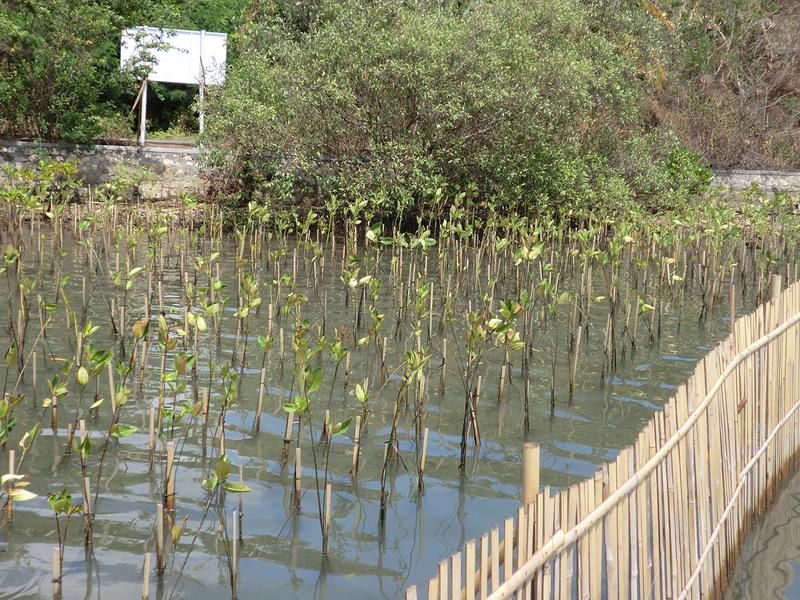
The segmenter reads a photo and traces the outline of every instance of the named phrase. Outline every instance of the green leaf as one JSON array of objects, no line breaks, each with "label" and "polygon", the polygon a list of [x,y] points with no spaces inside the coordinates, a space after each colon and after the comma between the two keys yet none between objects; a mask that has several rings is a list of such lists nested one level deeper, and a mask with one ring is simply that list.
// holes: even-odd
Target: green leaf
[{"label": "green leaf", "polygon": [[331,430],[331,435],[335,436],[346,431],[352,422],[352,418],[347,418],[347,419],[334,425]]},{"label": "green leaf", "polygon": [[323,377],[323,373],[322,369],[317,367],[306,373],[306,380],[305,391],[307,395],[315,393],[321,386]]},{"label": "green leaf", "polygon": [[178,544],[183,530],[181,526],[177,524],[174,524],[171,529],[171,533],[172,543],[174,547]]},{"label": "green leaf", "polygon": [[355,394],[358,401],[364,404],[368,398],[367,392],[363,386],[359,383],[357,383],[355,389]]},{"label": "green leaf", "polygon": [[231,470],[230,461],[226,454],[221,455],[215,463],[214,469],[214,473],[218,478],[219,480],[224,482],[230,474]]},{"label": "green leaf", "polygon": [[117,423],[113,426],[112,430],[111,435],[118,438],[124,438],[134,433],[139,430],[136,426]]},{"label": "green leaf", "polygon": [[223,488],[227,491],[237,493],[241,493],[250,492],[251,488],[243,483],[239,482],[223,482]]},{"label": "green leaf", "polygon": [[89,436],[87,435],[78,447],[79,451],[81,455],[84,459],[89,456],[91,448],[91,444]]}]

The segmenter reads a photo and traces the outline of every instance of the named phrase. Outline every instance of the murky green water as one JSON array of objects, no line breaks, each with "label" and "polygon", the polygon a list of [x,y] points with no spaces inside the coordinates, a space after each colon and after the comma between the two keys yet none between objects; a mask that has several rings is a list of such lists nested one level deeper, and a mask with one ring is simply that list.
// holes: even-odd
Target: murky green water
[{"label": "murky green water", "polygon": [[[636,352],[627,351],[614,376],[604,375],[604,332],[608,307],[600,300],[593,304],[588,336],[581,345],[575,396],[568,400],[568,304],[535,337],[530,369],[531,429],[526,433],[522,422],[520,352],[512,353],[512,376],[502,403],[496,401],[501,350],[490,352],[482,367],[483,381],[479,418],[483,442],[478,452],[470,446],[465,478],[458,471],[464,394],[457,368],[457,347],[463,352],[463,318],[440,333],[436,315],[430,343],[425,329],[421,338],[432,354],[423,423],[430,431],[424,495],[418,496],[414,457],[413,410],[400,418],[400,460],[388,473],[389,500],[385,522],[379,520],[381,466],[399,383],[392,381],[379,393],[373,382],[370,414],[357,481],[350,476],[353,428],[333,441],[329,478],[333,484],[330,555],[322,558],[310,444],[304,440],[303,497],[299,514],[291,508],[292,463],[281,465],[285,413],[281,407],[292,389],[290,322],[275,322],[287,328],[286,364],[282,375],[276,344],[266,362],[268,394],[260,433],[252,433],[262,353],[252,337],[266,330],[268,291],[257,316],[250,316],[251,335],[237,403],[228,412],[225,447],[234,465],[244,464],[244,478],[253,491],[243,495],[243,540],[240,547],[240,598],[394,598],[410,583],[423,584],[435,571],[437,562],[496,525],[516,510],[520,499],[520,448],[527,439],[541,444],[543,485],[563,486],[588,476],[633,440],[645,421],[690,373],[696,361],[728,332],[727,301],[722,301],[702,323],[696,284],[688,284],[684,304],[664,304],[658,340],[649,343],[644,323],[639,324]],[[159,398],[159,349],[151,347],[143,386],[122,410],[121,422],[138,426],[139,432],[110,445],[101,483],[91,553],[85,555],[79,517],[72,522],[64,562],[64,598],[139,597],[143,552],[153,550],[156,503],[161,501],[163,460],[151,474],[148,465],[148,407]],[[58,430],[49,429],[49,415],[22,468],[39,498],[15,507],[13,524],[0,530],[0,597],[24,598],[49,597],[52,548],[56,542],[55,522],[44,495],[66,486],[79,502],[81,470],[76,453],[65,455],[65,426],[75,417],[75,384],[59,404]],[[230,595],[228,560],[218,521],[238,507],[238,496],[230,493],[203,518],[205,493],[201,486],[211,460],[203,456],[197,423],[175,433],[179,449],[176,522],[188,515],[187,529],[176,548],[168,546],[166,574],[150,582],[156,598],[216,598]],[[114,259],[99,242],[94,274],[70,232],[65,232],[63,259],[46,252],[40,264],[32,239],[25,254],[25,274],[38,280],[36,290],[45,298],[54,298],[54,277],[62,263],[67,295],[80,318],[82,298],[86,297],[86,317],[101,327],[90,339],[98,348],[120,350],[109,326],[109,306],[114,294],[106,264],[114,270]],[[322,308],[327,295],[326,336],[342,325],[353,326],[353,305],[345,306],[340,266],[329,266],[314,289],[300,253],[297,269],[298,290],[309,297],[302,314],[314,324],[322,321]],[[366,377],[379,381],[375,350],[356,349],[352,337],[347,345],[353,350],[349,387],[344,387],[341,367],[332,389],[334,363],[324,358],[325,379],[316,406],[316,419],[329,403],[333,422],[356,415],[360,409],[352,385]],[[236,241],[230,238],[222,245],[220,275],[231,298],[223,311],[219,352],[209,328],[201,342],[198,363],[200,385],[208,385],[210,359],[221,365],[230,360],[235,338]],[[383,331],[390,338],[389,371],[399,365],[403,350],[415,347],[410,322],[401,325],[402,339],[394,340],[396,310],[388,259],[376,275],[384,281],[378,308],[386,315]],[[39,345],[37,403],[47,395],[45,382],[61,365],[48,358],[75,355],[66,341],[64,312],[60,310]],[[180,247],[188,238],[170,238],[165,245],[163,301],[169,319],[179,325],[183,320]],[[88,472],[94,477],[110,415],[107,401],[94,417],[84,413],[94,447]],[[28,372],[20,388],[26,395],[9,448],[40,418]],[[147,280],[141,275],[128,295],[129,325],[140,316]],[[438,388],[442,336],[448,336],[449,359],[445,392]],[[434,314],[442,295],[435,253],[427,265],[436,300]],[[462,292],[455,298],[457,315],[480,298],[479,291]],[[210,384],[212,422],[218,414],[222,389],[217,376]],[[254,268],[264,282],[276,276],[265,259]],[[190,248],[184,266],[192,278],[191,256],[211,253],[206,243],[198,252]],[[551,416],[550,379],[555,352],[555,405]],[[511,277],[500,280],[501,297],[513,295]],[[595,279],[596,296],[607,294],[607,282],[598,274]],[[282,259],[282,273],[292,273],[292,247]],[[0,301],[0,322],[9,321],[9,304]],[[755,300],[748,292],[738,311],[751,310]],[[145,244],[140,243],[134,264],[144,264]],[[28,328],[28,348],[35,341],[38,325]],[[577,282],[567,281],[564,289],[577,288]],[[10,369],[10,391],[17,370]],[[51,248],[49,232],[43,248]]]}]

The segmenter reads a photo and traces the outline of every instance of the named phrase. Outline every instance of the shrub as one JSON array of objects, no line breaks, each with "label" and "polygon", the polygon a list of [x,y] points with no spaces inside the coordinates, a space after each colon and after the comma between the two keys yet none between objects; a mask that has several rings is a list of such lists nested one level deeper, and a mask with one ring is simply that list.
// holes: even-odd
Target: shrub
[{"label": "shrub", "polygon": [[[249,199],[268,196],[268,184],[276,174],[292,174],[296,197],[310,193],[336,198],[344,205],[366,198],[365,212],[377,218],[445,218],[451,200],[461,193],[496,203],[506,209],[555,211],[624,205],[662,188],[652,180],[676,178],[667,171],[668,160],[658,160],[644,119],[643,78],[634,58],[590,21],[591,13],[577,0],[471,2],[463,11],[432,3],[408,7],[396,2],[345,0],[322,4],[311,32],[299,34],[276,19],[264,21],[243,38],[238,62],[230,71],[227,85],[210,93],[208,109],[208,136],[212,160]],[[642,160],[653,159],[657,167],[627,177],[625,156],[633,142]]]}]

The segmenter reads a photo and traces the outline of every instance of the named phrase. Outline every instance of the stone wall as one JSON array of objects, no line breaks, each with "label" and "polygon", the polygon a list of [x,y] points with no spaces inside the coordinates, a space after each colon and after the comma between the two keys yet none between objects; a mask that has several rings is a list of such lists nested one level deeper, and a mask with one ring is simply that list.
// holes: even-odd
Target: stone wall
[{"label": "stone wall", "polygon": [[91,185],[97,185],[107,182],[122,168],[146,167],[154,175],[155,181],[146,183],[141,189],[145,197],[162,199],[180,196],[185,193],[200,195],[205,187],[199,160],[199,149],[190,146],[178,147],[159,146],[87,145],[38,143],[23,141],[0,141],[0,164],[9,163],[17,167],[34,167],[43,157],[61,161],[68,160],[77,162],[79,174],[84,182]]},{"label": "stone wall", "polygon": [[[0,141],[0,163],[10,163],[18,167],[25,166],[34,167],[38,161],[45,157],[57,160],[77,161],[79,172],[84,182],[93,185],[105,183],[124,165],[129,168],[145,167],[153,173],[155,181],[143,187],[144,196],[152,198],[171,198],[186,193],[201,196],[205,186],[198,148],[187,146],[157,146],[149,145],[143,148],[133,145],[85,145],[38,143],[23,141]],[[737,191],[749,189],[754,182],[762,191],[800,193],[800,171],[792,172],[736,170],[719,170],[714,173],[712,186]]]},{"label": "stone wall", "polygon": [[741,191],[749,189],[754,183],[761,191],[771,192],[800,193],[800,171],[716,170],[713,175],[712,186],[735,191]]}]

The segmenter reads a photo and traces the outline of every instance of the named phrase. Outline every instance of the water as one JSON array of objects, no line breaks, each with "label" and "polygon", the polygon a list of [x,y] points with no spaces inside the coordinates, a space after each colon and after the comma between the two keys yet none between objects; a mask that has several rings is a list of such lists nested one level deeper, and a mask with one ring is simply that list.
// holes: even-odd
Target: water
[{"label": "water", "polygon": [[747,534],[729,586],[726,591],[726,599],[790,599],[800,598],[800,504],[800,475],[794,474],[779,490],[764,515],[757,519]]},{"label": "water", "polygon": [[[315,436],[329,397],[332,422],[355,416],[361,408],[353,393],[354,383],[370,376],[370,413],[357,481],[350,476],[353,427],[331,444],[329,478],[333,485],[330,553],[323,559],[309,435],[304,432],[302,509],[294,512],[291,500],[293,464],[281,464],[285,414],[280,404],[287,402],[292,387],[290,317],[274,325],[286,327],[286,364],[281,375],[276,343],[266,363],[268,391],[260,434],[252,433],[262,354],[253,337],[266,330],[269,290],[262,286],[259,314],[250,317],[250,340],[237,403],[230,408],[226,423],[226,450],[234,465],[244,465],[244,480],[253,490],[243,496],[243,540],[240,546],[240,597],[312,598],[393,598],[414,582],[421,587],[435,573],[437,563],[515,512],[520,500],[520,449],[527,439],[541,444],[541,484],[561,487],[592,475],[599,465],[614,458],[693,369],[694,363],[728,332],[727,300],[699,323],[701,306],[696,284],[689,284],[683,304],[666,303],[661,318],[661,336],[650,344],[644,322],[640,322],[635,353],[628,348],[614,375],[605,373],[604,334],[608,305],[600,299],[591,306],[589,337],[582,342],[574,397],[569,401],[568,303],[536,334],[530,372],[531,430],[526,433],[522,420],[520,352],[512,353],[512,377],[501,404],[495,402],[502,350],[492,350],[482,364],[483,382],[479,416],[483,444],[476,453],[470,441],[465,478],[458,470],[464,397],[457,366],[457,348],[464,352],[463,316],[447,328],[449,359],[445,392],[438,388],[442,334],[436,318],[430,344],[425,330],[421,341],[432,350],[424,422],[430,431],[424,495],[418,496],[414,452],[413,410],[402,415],[398,437],[402,461],[392,465],[387,475],[389,498],[384,524],[379,519],[381,467],[399,384],[393,380],[380,392],[376,350],[356,349],[352,334],[347,344],[353,351],[349,386],[343,386],[343,364],[332,387],[335,365],[326,357],[322,362],[326,377],[315,403]],[[121,410],[120,422],[137,426],[140,431],[109,446],[101,481],[91,554],[84,554],[80,514],[71,520],[64,562],[64,598],[134,597],[140,594],[143,552],[154,551],[155,509],[163,494],[163,460],[151,474],[148,465],[148,409],[159,396],[159,350],[151,346],[144,384]],[[65,456],[65,426],[75,415],[77,388],[70,374],[70,393],[59,401],[59,428],[49,429],[49,412],[22,468],[39,498],[15,505],[13,525],[0,531],[0,597],[43,598],[51,593],[51,556],[56,540],[55,521],[44,495],[66,486],[80,503],[81,469],[76,452]],[[203,457],[198,424],[182,423],[175,432],[179,456],[175,520],[179,525],[188,515],[187,528],[175,549],[168,540],[167,569],[162,580],[150,579],[153,598],[218,598],[230,594],[228,555],[220,525],[238,506],[238,495],[229,493],[207,511],[201,481],[207,477],[211,458]],[[64,233],[66,293],[80,322],[83,293],[81,276],[86,276],[86,318],[101,327],[89,340],[100,348],[120,350],[109,326],[109,306],[115,293],[106,269],[115,270],[115,250],[96,238],[99,274],[92,276],[86,255],[68,231]],[[216,349],[211,326],[201,337],[198,367],[200,385],[211,383],[211,423],[217,418],[223,390],[219,376],[210,377],[209,362],[230,363],[235,336],[236,240],[223,240],[220,274],[229,298],[221,320],[221,347]],[[315,291],[302,261],[298,259],[298,289],[310,298],[302,308],[315,337],[327,291],[326,335],[331,339],[334,327],[353,324],[353,305],[345,306],[340,266],[328,266]],[[402,341],[393,340],[397,310],[387,257],[376,274],[383,282],[377,306],[386,315],[382,333],[390,338],[389,372],[400,364],[403,350],[414,348],[411,319],[401,327]],[[59,358],[75,356],[61,304],[39,350],[37,403],[47,394],[45,382],[63,364],[43,359],[42,346]],[[162,299],[171,322],[182,327],[181,249],[188,237],[166,240]],[[25,274],[38,278],[36,290],[47,300],[55,297],[52,236],[45,230],[44,261],[38,262],[35,239],[26,238]],[[88,470],[95,487],[98,461],[111,415],[107,399],[94,417],[85,412],[91,399],[82,402],[93,447]],[[10,439],[10,448],[42,417],[42,411],[33,407],[30,373],[20,385],[26,396]],[[147,279],[142,273],[128,295],[128,326],[140,316]],[[481,297],[473,291],[454,297],[456,316]],[[436,313],[442,296],[434,254],[429,263],[429,277],[435,284]],[[276,277],[265,259],[256,267],[262,282]],[[140,242],[130,266],[145,264],[146,243]],[[555,353],[556,398],[551,416],[550,377]],[[282,260],[282,273],[292,273],[293,243]],[[594,295],[608,294],[607,282],[596,275]],[[35,341],[39,321],[34,316],[28,335],[28,349]],[[750,310],[756,299],[748,291],[739,311]],[[0,321],[8,322],[10,305],[0,301]],[[190,249],[183,263],[189,273],[195,251]],[[104,371],[100,378],[100,395],[108,395]],[[578,288],[565,274],[564,288]],[[126,269],[123,242],[121,268]],[[211,254],[206,242],[200,254]]]}]

